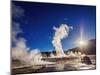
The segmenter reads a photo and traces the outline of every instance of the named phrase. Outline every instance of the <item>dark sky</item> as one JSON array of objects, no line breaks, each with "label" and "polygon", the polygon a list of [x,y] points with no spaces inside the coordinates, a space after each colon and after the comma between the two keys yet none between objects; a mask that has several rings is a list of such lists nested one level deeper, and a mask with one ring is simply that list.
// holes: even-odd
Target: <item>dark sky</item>
[{"label": "dark sky", "polygon": [[[52,40],[54,35],[54,31],[53,28],[54,26],[58,27],[62,24],[68,24],[69,26],[73,26],[73,30],[71,30],[68,37],[62,40],[62,43],[63,49],[67,49],[75,47],[74,41],[75,43],[76,39],[80,37],[80,28],[82,25],[83,29],[83,35],[86,40],[95,39],[96,17],[96,7],[94,6],[89,6],[77,5],[59,4],[43,3],[29,2],[14,1],[11,3],[20,9],[22,10],[16,10],[21,13],[23,12],[23,14],[15,15],[21,17],[19,18],[12,18],[12,20],[17,22],[20,23],[20,28],[22,29],[23,33],[18,35],[18,37],[24,37],[27,41],[27,46],[31,48],[37,48],[41,50],[42,51],[47,51],[54,50],[54,48],[52,44]],[[16,9],[15,7],[14,9]],[[13,14],[12,16],[14,16]]]}]

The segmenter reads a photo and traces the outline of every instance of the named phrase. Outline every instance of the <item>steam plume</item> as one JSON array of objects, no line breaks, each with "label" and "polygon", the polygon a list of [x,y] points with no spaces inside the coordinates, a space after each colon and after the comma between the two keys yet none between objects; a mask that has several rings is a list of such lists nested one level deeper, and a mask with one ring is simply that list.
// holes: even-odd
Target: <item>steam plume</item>
[{"label": "steam plume", "polygon": [[[36,64],[40,63],[42,55],[41,56],[40,50],[36,49],[29,50],[32,51],[30,53],[28,52],[29,48],[27,47],[25,38],[21,37],[17,38],[18,34],[19,34],[23,33],[22,29],[20,27],[20,23],[15,21],[16,20],[13,20],[12,25],[12,44],[15,46],[12,46],[12,50],[11,51],[12,55],[12,59],[16,60],[16,59],[21,61],[27,64],[28,65],[32,65],[32,67],[35,63]],[[12,17],[15,18],[21,19],[22,18],[24,14],[24,10],[20,7],[13,4],[12,7],[13,10]]]},{"label": "steam plume", "polygon": [[53,27],[54,31],[55,29],[55,34],[53,38],[52,43],[55,48],[57,56],[64,56],[64,53],[62,47],[61,40],[67,37],[69,33],[69,30],[73,27],[70,27],[66,24],[61,24],[61,26],[57,28],[58,27]]}]

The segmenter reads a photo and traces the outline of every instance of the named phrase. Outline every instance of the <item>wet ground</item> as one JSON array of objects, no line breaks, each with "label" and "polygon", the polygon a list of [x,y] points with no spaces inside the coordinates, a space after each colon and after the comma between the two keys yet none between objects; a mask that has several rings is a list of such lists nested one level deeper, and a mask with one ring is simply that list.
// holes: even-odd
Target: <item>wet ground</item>
[{"label": "wet ground", "polygon": [[61,61],[58,61],[54,64],[45,64],[33,66],[25,66],[27,67],[23,66],[25,67],[13,68],[12,71],[12,75],[20,74],[24,74],[37,73],[51,72],[55,72],[66,71],[73,71],[86,70],[92,70],[96,69],[96,63],[94,62],[95,60],[95,58],[91,58],[92,64],[88,65],[80,62],[80,60],[78,59],[68,61],[67,59],[65,62],[65,59]]}]

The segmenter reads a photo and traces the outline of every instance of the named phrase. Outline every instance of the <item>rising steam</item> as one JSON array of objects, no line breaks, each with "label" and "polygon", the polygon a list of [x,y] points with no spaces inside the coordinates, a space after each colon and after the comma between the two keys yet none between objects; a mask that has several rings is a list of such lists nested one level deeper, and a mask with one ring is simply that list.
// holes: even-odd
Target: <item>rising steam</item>
[{"label": "rising steam", "polygon": [[[21,37],[17,38],[18,34],[24,33],[23,32],[20,27],[20,23],[15,21],[16,20],[13,20],[12,25],[12,44],[15,46],[12,46],[11,55],[12,55],[12,59],[15,60],[20,60],[22,62],[26,63],[26,65],[30,65],[33,66],[39,64],[51,64],[51,62],[46,62],[41,60],[42,56],[42,55],[39,49],[34,49],[30,50],[27,46],[26,42],[27,40],[25,38]],[[13,14],[12,12],[13,18],[18,18],[18,19],[22,17],[24,17],[20,15],[24,15],[24,10],[18,6],[14,5],[12,6],[13,10]]]},{"label": "rising steam", "polygon": [[61,40],[67,37],[69,33],[70,29],[71,28],[73,27],[70,27],[66,24],[61,24],[60,27],[56,28],[58,27],[53,27],[53,28],[55,31],[54,37],[53,38],[52,43],[55,48],[57,56],[64,56],[65,55],[62,48]]},{"label": "rising steam", "polygon": [[[54,64],[54,62],[50,62],[42,60],[42,55],[39,49],[35,48],[37,49],[34,49],[30,50],[27,46],[25,38],[22,37],[18,38],[17,39],[18,34],[22,33],[23,32],[20,27],[20,23],[19,23],[14,20],[13,19],[12,32],[12,44],[13,42],[14,46],[12,46],[12,52],[11,50],[12,56],[12,57],[15,61],[16,59],[26,63],[29,65],[35,66],[33,65],[48,64]],[[55,31],[54,37],[53,38],[52,43],[55,48],[57,56],[63,56],[65,55],[62,48],[61,40],[67,37],[69,33],[71,27],[70,27],[66,24],[61,24],[60,27],[56,28],[58,27],[53,27],[53,28]],[[21,8],[14,5],[12,6],[15,8],[12,8],[16,10],[13,10],[13,18],[17,18],[20,19],[18,18],[24,17],[20,15],[22,15],[24,14],[24,10]],[[55,55],[51,54],[51,57],[55,57]],[[18,17],[20,16],[21,16],[21,17]]]}]

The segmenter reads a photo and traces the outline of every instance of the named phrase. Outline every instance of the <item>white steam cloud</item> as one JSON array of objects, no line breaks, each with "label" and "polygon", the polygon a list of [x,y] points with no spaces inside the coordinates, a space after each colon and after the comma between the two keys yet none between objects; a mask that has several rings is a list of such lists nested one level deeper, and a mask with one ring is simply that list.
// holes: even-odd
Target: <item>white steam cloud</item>
[{"label": "white steam cloud", "polygon": [[[39,49],[34,49],[30,50],[27,46],[25,38],[21,37],[17,38],[18,34],[22,33],[23,32],[20,27],[20,23],[13,20],[12,27],[12,44],[14,44],[14,47],[13,45],[11,51],[12,59],[15,60],[19,60],[23,62],[24,63],[26,63],[26,65],[31,65],[32,66],[42,64],[51,64],[51,62],[47,62],[46,60],[46,62],[42,60],[40,59],[42,59],[42,55]],[[13,18],[21,18],[24,13],[24,10],[22,8],[15,5],[12,6],[13,11],[12,16],[13,14]],[[33,68],[35,68],[34,66]]]},{"label": "white steam cloud", "polygon": [[[28,65],[34,66],[35,65],[43,64],[47,62],[45,62],[41,60],[42,59],[42,55],[39,49],[32,49],[31,51],[27,46],[26,44],[26,40],[25,39],[21,37],[21,38],[18,39],[16,38],[18,34],[20,34],[20,32],[18,30],[16,31],[15,29],[14,32],[16,34],[12,35],[13,37],[12,41],[14,41],[15,45],[14,47],[12,47],[12,51],[11,52],[12,53],[12,58],[13,60],[19,60],[27,64]],[[30,52],[28,52],[29,50]],[[47,63],[49,63],[48,61]],[[20,28],[20,27],[17,27]],[[15,32],[16,32],[16,33]]]},{"label": "white steam cloud", "polygon": [[19,33],[22,33],[22,31],[19,26],[19,23],[15,22],[13,22],[12,25],[12,41],[13,43],[17,42],[17,38],[16,38]]},{"label": "white steam cloud", "polygon": [[28,51],[27,53],[28,49],[26,45],[25,40],[21,38],[22,39],[17,40],[16,45],[16,46],[12,48],[12,57],[13,59],[17,59],[21,60],[26,61],[28,55]]},{"label": "white steam cloud", "polygon": [[72,27],[70,27],[66,24],[61,24],[60,27],[56,28],[58,27],[53,27],[54,31],[55,29],[55,34],[53,38],[52,43],[55,48],[57,56],[64,56],[64,52],[62,48],[61,40],[67,37],[69,33],[70,29],[72,29]]},{"label": "white steam cloud", "polygon": [[[23,32],[20,27],[20,23],[13,20],[12,25],[12,44],[15,46],[12,46],[11,55],[12,55],[12,59],[15,60],[16,60],[16,59],[28,64],[33,65],[36,63],[39,63],[36,61],[40,61],[42,56],[39,50],[36,49],[34,50],[35,49],[31,50],[30,54],[29,51],[28,53],[29,49],[26,44],[26,41],[23,37],[17,38],[18,34],[22,33]],[[24,11],[21,7],[14,5],[12,5],[13,13],[12,12],[13,18],[21,18],[24,13]]]},{"label": "white steam cloud", "polygon": [[[26,40],[24,38],[20,37],[19,39],[17,38],[18,34],[22,33],[23,32],[20,27],[20,23],[13,20],[12,23],[12,43],[14,46],[13,45],[11,52],[12,56],[12,60],[13,58],[14,60],[17,59],[22,61],[26,61],[28,55],[27,51],[28,49],[26,45]],[[21,15],[24,14],[24,10],[21,8],[13,4],[12,7],[13,11],[12,9],[12,17],[15,18],[21,18]],[[22,13],[22,11],[23,11],[23,12]]]}]

